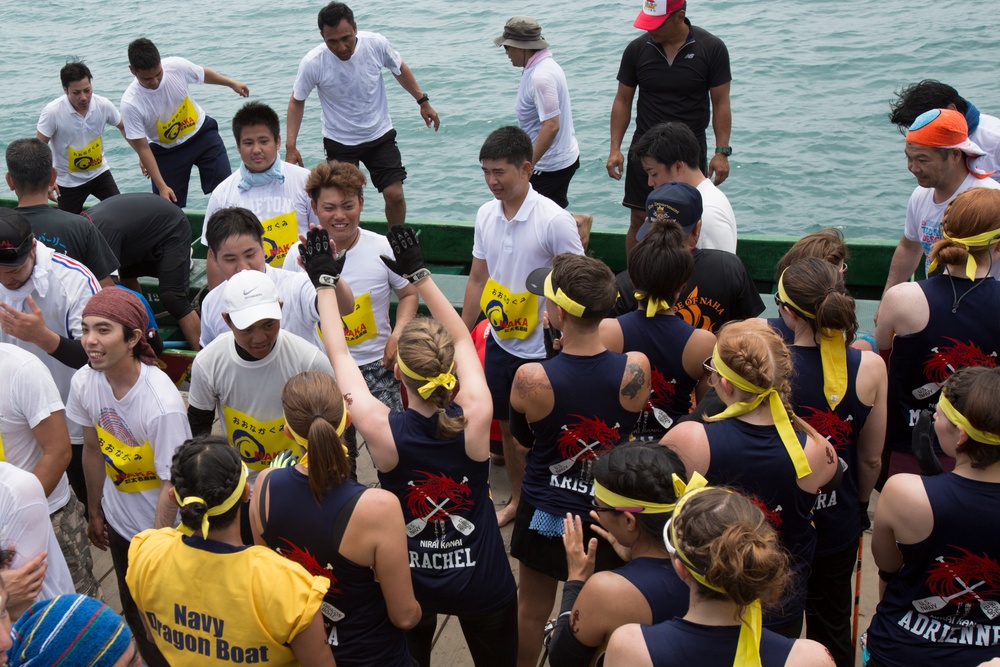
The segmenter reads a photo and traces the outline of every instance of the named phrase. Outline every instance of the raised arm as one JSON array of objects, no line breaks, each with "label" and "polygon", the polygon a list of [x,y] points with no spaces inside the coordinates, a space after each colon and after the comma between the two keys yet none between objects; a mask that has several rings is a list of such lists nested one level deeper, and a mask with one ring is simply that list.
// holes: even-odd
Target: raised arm
[{"label": "raised arm", "polygon": [[206,84],[226,86],[242,97],[249,97],[249,88],[243,83],[219,74],[212,69],[204,68],[204,79]]},{"label": "raised arm", "polygon": [[435,131],[439,130],[440,122],[438,115],[429,102],[428,96],[424,94],[407,64],[404,61],[400,66],[400,74],[394,76],[399,84],[416,100],[419,106],[420,114],[428,128],[432,126]]}]

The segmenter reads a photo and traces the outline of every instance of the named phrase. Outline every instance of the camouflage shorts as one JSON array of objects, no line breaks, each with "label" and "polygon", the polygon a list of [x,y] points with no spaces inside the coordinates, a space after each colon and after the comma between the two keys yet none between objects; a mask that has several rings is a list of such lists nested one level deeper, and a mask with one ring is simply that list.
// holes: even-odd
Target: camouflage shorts
[{"label": "camouflage shorts", "polygon": [[50,515],[52,526],[72,577],[76,592],[100,599],[102,594],[100,585],[93,573],[93,561],[89,546],[88,525],[82,504],[71,489],[68,502],[62,509]]}]

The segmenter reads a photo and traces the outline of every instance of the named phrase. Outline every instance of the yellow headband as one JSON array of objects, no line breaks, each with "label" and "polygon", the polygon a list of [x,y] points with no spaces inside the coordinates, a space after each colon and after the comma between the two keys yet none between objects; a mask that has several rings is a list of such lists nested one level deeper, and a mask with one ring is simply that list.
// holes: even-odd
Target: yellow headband
[{"label": "yellow headband", "polygon": [[[241,462],[241,474],[237,485],[229,497],[216,506],[207,508],[202,518],[201,531],[203,539],[208,539],[209,525],[209,518],[223,514],[231,509],[242,497],[247,481],[248,471],[246,465]],[[195,503],[207,504],[202,498],[195,496],[179,497],[175,486],[173,492],[176,501],[180,507]],[[194,535],[194,530],[183,524],[177,529],[185,535]]]},{"label": "yellow headband", "polygon": [[422,376],[411,370],[403,361],[400,355],[397,352],[396,362],[403,374],[412,379],[427,383],[421,386],[417,390],[419,394],[424,400],[428,400],[431,395],[439,386],[451,391],[456,385],[456,378],[452,373],[454,366],[454,360],[449,368],[448,372],[441,373],[432,378]]},{"label": "yellow headband", "polygon": [[594,493],[595,497],[613,508],[624,511],[633,511],[645,514],[661,514],[673,511],[677,503],[666,504],[634,499],[616,493],[608,489],[595,480],[594,485]]},{"label": "yellow headband", "polygon": [[788,413],[775,388],[765,389],[752,384],[740,376],[723,362],[716,346],[713,352],[713,362],[718,373],[739,389],[757,396],[752,402],[736,402],[721,413],[705,418],[709,421],[719,420],[746,414],[758,407],[767,397],[771,415],[783,444],[794,466],[798,479],[812,473],[803,449],[797,438]]},{"label": "yellow headband", "polygon": [[[737,648],[733,663],[734,667],[761,667],[760,648],[762,621],[761,603],[758,598],[748,605],[743,615]],[[671,519],[665,527],[665,540],[695,580],[710,589],[728,596],[725,590],[718,586],[711,584],[682,551],[677,535],[676,520],[680,515],[684,505],[689,498],[712,487],[699,485],[683,495],[678,501]],[[699,475],[695,472],[689,485],[693,484]]]},{"label": "yellow headband", "polygon": [[[820,333],[819,350],[820,348],[824,385],[824,395],[831,410],[835,409],[843,399],[847,390],[848,382],[847,356],[846,345],[843,332],[830,329],[822,329]],[[783,287],[783,272],[778,281],[778,296],[786,304],[790,306],[808,319],[815,320],[816,315],[803,309],[793,302]]]},{"label": "yellow headband", "polygon": [[[968,250],[980,247],[987,247],[997,240],[1000,240],[1000,229],[995,229],[967,238],[953,238],[946,233],[942,232],[942,237],[947,240],[963,246]],[[966,275],[970,280],[974,280],[977,268],[977,262],[969,251],[966,264]],[[936,258],[930,265],[928,272],[931,273],[935,270],[938,264]]]},{"label": "yellow headband", "polygon": [[963,429],[971,439],[984,444],[993,445],[1000,445],[1000,435],[990,433],[982,431],[972,426],[964,415],[957,410],[942,391],[939,398],[938,405],[945,416],[952,424]]},{"label": "yellow headband", "polygon": [[560,288],[554,290],[552,284],[552,272],[550,271],[545,280],[544,285],[544,293],[547,298],[553,301],[572,316],[581,317],[585,314],[586,308],[581,304],[577,302],[570,297]]},{"label": "yellow headband", "polygon": [[640,291],[636,291],[633,296],[639,301],[646,300],[646,318],[652,318],[661,310],[671,311],[672,306],[669,302],[663,299],[648,296],[645,292]]},{"label": "yellow headband", "polygon": [[[288,430],[291,434],[293,439],[302,449],[304,453],[299,462],[303,467],[308,467],[308,440],[296,433],[283,412],[283,417]],[[340,421],[335,428],[335,431],[338,436],[342,436],[346,428],[348,412],[346,401],[342,400],[342,415]],[[349,456],[349,451],[346,445],[342,443],[342,447],[345,455]],[[313,418],[323,418],[320,414]]]}]

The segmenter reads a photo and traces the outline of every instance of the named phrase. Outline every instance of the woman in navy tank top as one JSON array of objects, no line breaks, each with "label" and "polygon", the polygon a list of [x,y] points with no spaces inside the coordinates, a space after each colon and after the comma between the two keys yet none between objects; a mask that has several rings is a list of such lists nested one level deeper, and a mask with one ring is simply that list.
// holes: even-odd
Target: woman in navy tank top
[{"label": "woman in navy tank top", "polygon": [[779,277],[777,300],[780,315],[793,333],[794,343],[790,349],[793,361],[792,408],[834,446],[844,468],[839,488],[819,495],[813,509],[818,541],[809,577],[806,612],[807,637],[825,645],[834,656],[839,667],[853,667],[855,650],[851,619],[852,599],[851,578],[859,551],[862,531],[870,527],[868,516],[869,499],[880,470],[885,431],[886,401],[886,370],[884,361],[874,352],[862,352],[850,346],[858,327],[853,299],[848,295],[840,272],[828,262],[817,258],[805,258],[790,265]]},{"label": "woman in navy tank top", "polygon": [[[879,349],[888,362],[888,414],[883,477],[899,472],[920,472],[911,448],[913,430],[921,410],[933,410],[941,387],[948,378],[963,366],[997,367],[1000,341],[1000,283],[988,274],[1000,261],[1000,223],[996,217],[1000,207],[1000,191],[976,187],[961,193],[945,208],[941,225],[943,237],[931,250],[931,274],[939,265],[944,271],[925,280],[898,284],[885,292],[878,313],[876,336]],[[955,462],[937,449],[938,456],[944,469],[949,471]]]},{"label": "woman in navy tank top", "polygon": [[428,665],[438,614],[457,615],[475,665],[505,667],[515,664],[517,647],[517,588],[507,558],[489,491],[489,442],[493,408],[484,373],[467,327],[423,266],[419,244],[412,228],[396,227],[389,236],[396,257],[390,268],[411,280],[434,318],[415,318],[403,329],[398,342],[395,373],[407,391],[408,410],[393,412],[372,395],[347,346],[331,289],[319,292],[319,308],[326,347],[340,385],[351,400],[356,427],[367,442],[382,488],[396,495],[402,504],[409,562],[415,592],[424,612],[420,622],[406,634],[411,653],[421,666]]},{"label": "woman in navy tank top", "polygon": [[629,275],[636,289],[640,309],[614,318],[603,319],[600,326],[601,341],[612,352],[640,351],[649,358],[651,369],[651,390],[649,399],[632,433],[637,440],[659,440],[673,423],[690,412],[692,389],[700,401],[709,387],[702,380],[704,375],[703,360],[711,354],[716,338],[712,332],[694,327],[675,314],[674,308],[681,290],[693,272],[694,260],[690,251],[682,245],[685,234],[676,221],[652,221],[645,237],[633,249],[629,256]]},{"label": "woman in navy tank top", "polygon": [[921,665],[976,666],[1000,655],[1000,566],[1000,512],[996,512],[1000,497],[1000,368],[969,367],[961,369],[946,381],[936,408],[934,430],[943,451],[956,459],[953,472],[927,477],[901,473],[889,478],[879,498],[875,514],[872,549],[885,589],[867,634],[868,667],[911,667]]},{"label": "woman in navy tank top", "polygon": [[671,556],[673,569],[689,589],[689,605],[685,616],[655,625],[628,624],[615,631],[608,645],[604,663],[605,667],[686,667],[693,665],[710,667],[834,667],[833,659],[821,645],[810,640],[786,638],[761,627],[761,603],[776,601],[789,581],[788,556],[763,512],[745,497],[729,489],[704,486],[704,479],[695,474],[688,490],[679,501],[663,533],[664,544]]},{"label": "woman in navy tank top", "polygon": [[339,666],[374,664],[411,667],[403,631],[418,622],[422,610],[414,597],[408,565],[403,516],[398,500],[386,490],[369,488],[350,478],[350,465],[343,434],[351,419],[344,397],[333,378],[326,372],[310,371],[291,377],[282,388],[282,405],[286,423],[283,429],[304,454],[293,466],[262,471],[257,480],[251,510],[251,525],[256,543],[265,544],[304,566],[311,574],[329,577],[331,583],[322,607],[328,643]]},{"label": "woman in navy tank top", "polygon": [[689,474],[700,472],[712,483],[735,487],[759,504],[766,512],[791,555],[795,582],[779,604],[766,610],[765,625],[788,636],[798,636],[802,626],[808,570],[817,540],[812,521],[812,507],[819,491],[834,478],[839,466],[834,448],[808,424],[795,415],[788,405],[792,370],[790,353],[776,332],[758,319],[728,323],[721,329],[713,356],[705,362],[720,399],[727,407],[723,412],[708,416],[706,423],[684,422],[668,432],[662,441],[679,453]]},{"label": "woman in navy tank top", "polygon": [[549,649],[549,661],[552,667],[588,666],[602,653],[612,632],[625,623],[660,623],[685,614],[688,602],[688,590],[674,572],[662,539],[663,528],[675,506],[678,488],[686,477],[683,465],[675,453],[658,443],[636,442],[621,445],[601,456],[594,466],[595,500],[591,516],[598,522],[592,529],[613,545],[626,564],[614,570],[594,573],[597,539],[586,534],[579,516],[566,515],[563,539],[566,547],[569,577],[564,584],[561,609]]}]

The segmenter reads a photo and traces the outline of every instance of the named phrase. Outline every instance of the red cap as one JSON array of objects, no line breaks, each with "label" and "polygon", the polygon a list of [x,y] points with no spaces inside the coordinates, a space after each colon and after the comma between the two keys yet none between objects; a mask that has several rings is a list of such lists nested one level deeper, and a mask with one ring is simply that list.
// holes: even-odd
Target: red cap
[{"label": "red cap", "polygon": [[655,30],[661,26],[670,15],[680,9],[684,4],[686,0],[644,0],[642,9],[633,24],[636,28],[649,31]]}]

